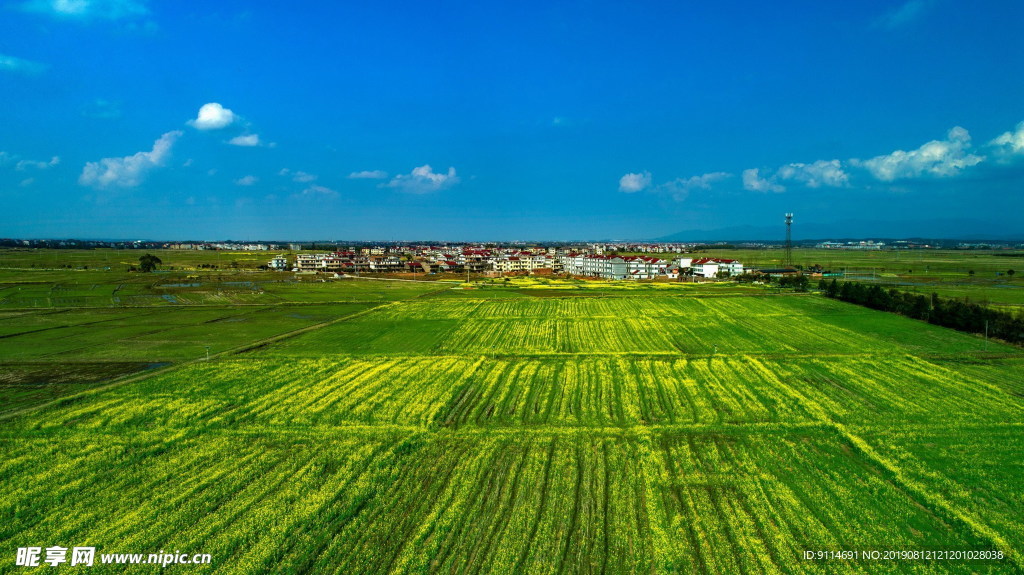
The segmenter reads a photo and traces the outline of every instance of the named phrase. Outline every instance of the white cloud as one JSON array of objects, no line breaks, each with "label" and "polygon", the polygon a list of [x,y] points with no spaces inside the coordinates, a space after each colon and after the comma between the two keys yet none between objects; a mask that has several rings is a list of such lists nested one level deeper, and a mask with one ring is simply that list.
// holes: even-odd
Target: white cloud
[{"label": "white cloud", "polygon": [[139,17],[146,16],[149,12],[146,0],[29,0],[21,4],[21,8],[26,11],[41,13],[63,18],[84,20],[91,19],[102,19],[113,20],[125,18]]},{"label": "white cloud", "polygon": [[16,169],[19,171],[24,171],[30,168],[44,170],[56,166],[60,163],[60,159],[58,156],[54,156],[48,161],[21,160],[16,165]]},{"label": "white cloud", "polygon": [[795,163],[788,164],[780,168],[776,173],[776,178],[783,180],[794,180],[802,183],[812,188],[818,188],[822,186],[837,187],[846,187],[849,183],[849,176],[843,169],[841,162],[837,158],[829,161],[820,160],[811,164]]},{"label": "white cloud", "polygon": [[89,118],[98,119],[116,119],[121,117],[120,102],[113,102],[101,99],[96,99],[82,107],[82,115]]},{"label": "white cloud", "polygon": [[79,178],[79,184],[93,187],[99,189],[114,187],[136,187],[141,183],[147,173],[153,169],[162,166],[168,157],[176,140],[182,135],[182,131],[173,131],[164,134],[155,142],[151,151],[147,152],[139,152],[133,155],[119,158],[104,158],[97,162],[90,162],[86,164]]},{"label": "white cloud", "polygon": [[373,170],[371,171],[362,171],[350,173],[347,177],[350,179],[385,179],[389,176],[387,172],[380,170]]},{"label": "white cloud", "polygon": [[252,147],[259,146],[261,143],[257,134],[238,135],[227,142],[232,145],[246,147]]},{"label": "white cloud", "polygon": [[1020,122],[1013,131],[1009,131],[1004,133],[990,142],[989,146],[997,148],[998,152],[1003,155],[1014,155],[1024,153],[1024,122]]},{"label": "white cloud", "polygon": [[48,67],[46,64],[39,63],[8,55],[0,54],[0,71],[4,71],[32,75],[42,74]]},{"label": "white cloud", "polygon": [[733,175],[725,172],[713,172],[698,176],[694,176],[687,178],[679,178],[670,182],[657,186],[657,189],[671,194],[675,200],[681,201],[685,199],[692,190],[710,190],[713,183],[726,179]]},{"label": "white cloud", "polygon": [[337,196],[337,192],[330,188],[319,185],[311,185],[302,191],[302,195],[312,197],[318,196],[327,197],[332,197]]},{"label": "white cloud", "polygon": [[213,130],[225,128],[237,120],[238,117],[229,109],[225,108],[219,103],[214,102],[205,104],[200,108],[197,118],[188,122],[188,124],[200,130]]},{"label": "white cloud", "polygon": [[447,173],[434,173],[430,165],[425,165],[413,169],[410,174],[396,176],[384,186],[398,189],[405,192],[419,194],[434,192],[451,187],[460,181],[453,167],[449,167]]},{"label": "white cloud", "polygon": [[751,191],[762,192],[774,192],[776,193],[785,191],[785,187],[776,183],[769,179],[761,178],[758,169],[755,168],[742,171],[742,180],[744,189]]},{"label": "white cloud", "polygon": [[652,176],[650,172],[646,171],[641,173],[628,173],[621,177],[619,181],[619,191],[626,193],[633,193],[641,191],[651,186]]},{"label": "white cloud", "polygon": [[251,186],[259,182],[259,178],[252,175],[247,175],[234,181],[235,184],[241,186]]},{"label": "white cloud", "polygon": [[315,181],[318,177],[317,175],[311,174],[301,171],[294,171],[294,172],[287,168],[283,168],[278,173],[279,176],[285,176],[290,177],[294,182],[305,183]]},{"label": "white cloud", "polygon": [[60,162],[60,158],[57,156],[52,157],[49,161],[41,161],[21,159],[20,156],[0,151],[0,167],[14,162],[15,171],[25,171],[30,169],[45,170],[57,166]]},{"label": "white cloud", "polygon": [[971,139],[968,131],[958,126],[950,130],[946,140],[937,140],[931,141],[912,151],[897,150],[887,155],[880,156],[856,163],[866,168],[879,180],[888,182],[898,179],[913,178],[927,175],[941,177],[955,176],[965,169],[983,162],[985,157],[969,153]]}]

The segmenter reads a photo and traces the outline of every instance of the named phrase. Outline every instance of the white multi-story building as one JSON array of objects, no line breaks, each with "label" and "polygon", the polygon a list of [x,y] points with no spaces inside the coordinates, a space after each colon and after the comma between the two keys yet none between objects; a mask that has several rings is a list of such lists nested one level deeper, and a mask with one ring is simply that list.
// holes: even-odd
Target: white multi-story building
[{"label": "white multi-story building", "polygon": [[386,256],[371,256],[368,260],[368,267],[371,272],[393,272],[404,271],[405,263],[400,256],[392,255]]},{"label": "white multi-story building", "polygon": [[572,275],[595,277],[599,277],[607,279],[624,279],[630,275],[626,259],[616,256],[608,256],[592,254],[570,254],[561,258],[562,270]]},{"label": "white multi-story building", "polygon": [[743,267],[741,263],[735,260],[730,259],[708,258],[700,258],[692,261],[690,265],[693,275],[708,278],[714,278],[721,272],[727,272],[731,276],[739,275],[743,273]]},{"label": "white multi-story building", "polygon": [[325,272],[339,272],[342,268],[343,258],[334,253],[320,253],[316,254],[296,254],[295,270],[300,271]]},{"label": "white multi-story building", "polygon": [[278,255],[271,260],[268,265],[269,268],[275,270],[284,270],[288,269],[288,265],[286,256],[282,255]]},{"label": "white multi-story building", "polygon": [[558,259],[548,254],[532,254],[528,252],[521,252],[513,255],[505,254],[490,258],[489,262],[492,270],[503,273],[530,272],[539,269],[550,269],[555,270],[560,267]]},{"label": "white multi-story building", "polygon": [[658,276],[667,276],[671,266],[671,262],[652,257],[640,256],[631,256],[623,258],[627,263],[627,277],[631,279],[652,279]]},{"label": "white multi-story building", "polygon": [[672,266],[672,262],[651,257],[637,256],[624,257],[612,255],[580,254],[568,254],[560,257],[563,271],[571,275],[598,277],[609,279],[652,279],[658,276],[667,276]]}]

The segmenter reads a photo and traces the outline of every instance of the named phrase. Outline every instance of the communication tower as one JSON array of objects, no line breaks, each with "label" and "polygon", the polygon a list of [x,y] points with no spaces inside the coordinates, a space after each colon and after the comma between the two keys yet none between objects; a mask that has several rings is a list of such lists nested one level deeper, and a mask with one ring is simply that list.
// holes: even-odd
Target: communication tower
[{"label": "communication tower", "polygon": [[785,213],[786,234],[785,255],[785,263],[787,267],[792,267],[792,249],[791,228],[793,217],[793,213]]}]

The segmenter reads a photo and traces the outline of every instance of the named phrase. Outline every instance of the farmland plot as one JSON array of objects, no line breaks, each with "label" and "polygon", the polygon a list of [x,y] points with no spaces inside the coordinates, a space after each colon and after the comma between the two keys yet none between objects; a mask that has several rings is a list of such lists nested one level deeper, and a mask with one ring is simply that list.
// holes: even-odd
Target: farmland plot
[{"label": "farmland plot", "polygon": [[850,354],[921,353],[944,354],[979,351],[984,347],[993,352],[1017,353],[1019,349],[992,342],[987,344],[974,337],[889,314],[880,313],[822,298],[802,297],[726,297],[704,298],[654,297],[645,299],[627,298],[584,298],[477,300],[437,300],[406,302],[290,340],[267,351],[276,355],[318,357],[328,354],[380,354],[403,355],[442,354],[615,354],[638,353],[701,354],[724,353],[765,354]]},{"label": "farmland plot", "polygon": [[[1012,572],[1022,567],[1024,501],[1019,496],[1021,442],[1020,350],[991,343],[983,353],[976,338],[816,297],[445,299],[394,303],[247,353],[186,365],[122,386],[90,392],[5,420],[1,431],[0,538],[8,548],[44,544],[94,545],[111,552],[175,548],[211,553],[215,572],[460,573],[780,573]],[[807,549],[1000,549],[1009,559],[984,562],[806,561]],[[901,325],[905,335],[896,342],[884,339]]]}]

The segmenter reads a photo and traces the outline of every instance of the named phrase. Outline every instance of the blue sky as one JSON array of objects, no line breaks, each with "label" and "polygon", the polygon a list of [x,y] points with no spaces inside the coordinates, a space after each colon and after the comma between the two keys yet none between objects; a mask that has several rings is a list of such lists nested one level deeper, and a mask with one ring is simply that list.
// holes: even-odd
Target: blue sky
[{"label": "blue sky", "polygon": [[215,2],[123,0],[0,0],[0,194],[5,199],[0,236],[185,239],[438,239],[467,240],[655,238],[687,230],[776,226],[784,212],[797,212],[797,223],[835,224],[837,236],[855,232],[853,222],[911,226],[948,236],[964,218],[981,228],[1024,234],[1024,3],[1016,1],[872,0],[857,2],[442,2]]}]

